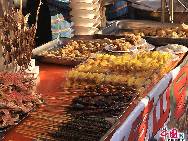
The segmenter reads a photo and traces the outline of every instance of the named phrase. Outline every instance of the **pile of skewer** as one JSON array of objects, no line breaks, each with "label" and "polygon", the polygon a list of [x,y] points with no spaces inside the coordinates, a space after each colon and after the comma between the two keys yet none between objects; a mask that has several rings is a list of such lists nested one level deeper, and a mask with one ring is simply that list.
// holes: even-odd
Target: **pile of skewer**
[{"label": "pile of skewer", "polygon": [[[35,26],[33,26],[30,28],[26,26],[27,21],[26,20],[24,16],[19,12],[21,11],[16,11],[13,9],[9,10],[4,14],[4,15],[2,23],[2,27],[0,31],[1,49],[2,47],[3,52],[3,56],[4,60],[5,70],[12,68],[16,68],[16,69],[23,70],[27,69],[30,65],[31,57],[32,53],[32,49],[35,47],[35,43],[34,39],[35,35],[35,30],[36,32]],[[17,68],[17,64],[20,67],[18,68]]]}]

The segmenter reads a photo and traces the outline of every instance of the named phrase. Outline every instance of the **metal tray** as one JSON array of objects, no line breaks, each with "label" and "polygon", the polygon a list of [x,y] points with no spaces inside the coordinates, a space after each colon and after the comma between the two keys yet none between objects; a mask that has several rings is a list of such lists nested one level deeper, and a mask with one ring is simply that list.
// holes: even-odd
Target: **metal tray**
[{"label": "metal tray", "polygon": [[65,44],[71,39],[58,39],[54,40],[37,48],[33,50],[33,57],[37,59],[40,62],[45,63],[49,63],[61,65],[73,66],[77,65],[83,61],[83,58],[78,58],[74,59],[70,58],[51,56],[45,56],[41,55],[42,52],[54,49],[54,50],[59,48],[63,46],[63,44]]},{"label": "metal tray", "polygon": [[110,23],[109,25],[98,32],[98,34],[111,35],[120,35],[120,33],[125,32],[130,32],[137,29],[149,27],[174,27],[180,25],[178,24],[164,23],[152,21],[140,20],[118,20],[120,21],[115,21]]},{"label": "metal tray", "polygon": [[121,37],[120,35],[119,37],[112,35],[90,35],[78,35],[80,36],[75,36],[72,38],[71,39],[67,38],[63,38],[54,40],[37,48],[33,50],[33,56],[39,61],[45,63],[49,63],[61,65],[70,66],[75,66],[81,63],[81,62],[85,62],[84,61],[89,58],[85,58],[78,57],[72,58],[68,57],[54,56],[45,56],[41,55],[42,53],[42,52],[54,49],[55,50],[59,48],[63,48],[63,46],[67,44],[70,40],[81,40],[79,39],[86,40],[94,40],[107,38],[112,39],[116,39]]},{"label": "metal tray", "polygon": [[80,58],[76,59],[67,58],[59,57],[45,56],[38,56],[37,59],[41,62],[55,64],[69,66],[75,66],[83,62],[85,59]]},{"label": "metal tray", "polygon": [[169,38],[157,37],[153,37],[145,36],[147,37],[143,37],[147,40],[147,42],[156,46],[161,46],[169,44],[177,44],[181,45],[188,46],[188,38]]},{"label": "metal tray", "polygon": [[[149,21],[137,20],[121,20],[119,21],[115,21],[105,28],[99,31],[98,34],[110,35],[114,35],[118,36],[123,37],[122,33],[125,32],[132,32],[141,28],[151,27],[155,28],[160,27],[166,28],[164,27],[176,27],[180,25],[178,24],[165,23]],[[188,46],[188,38],[167,38],[151,36],[147,36],[143,38],[146,39],[147,42],[156,46],[161,46],[169,44],[178,44],[186,46]]]}]

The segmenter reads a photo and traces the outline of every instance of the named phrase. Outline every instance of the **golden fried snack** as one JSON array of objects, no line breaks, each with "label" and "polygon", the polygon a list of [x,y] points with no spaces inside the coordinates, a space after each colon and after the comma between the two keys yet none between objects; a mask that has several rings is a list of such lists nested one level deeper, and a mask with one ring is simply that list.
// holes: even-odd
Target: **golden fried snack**
[{"label": "golden fried snack", "polygon": [[71,40],[64,48],[60,48],[54,51],[55,50],[50,50],[42,53],[42,55],[47,56],[58,56],[66,58],[70,58],[70,57],[74,59],[79,58],[84,58],[86,59],[91,56],[92,53],[97,53],[95,52],[101,51],[107,46],[109,45],[113,47],[115,50],[122,51],[126,51],[132,47],[132,46],[140,43],[141,39],[142,38],[138,35],[130,34],[129,35],[125,35],[125,37],[120,39],[116,39],[112,40],[107,38],[103,39],[89,40]]},{"label": "golden fried snack", "polygon": [[[169,28],[165,27],[162,28],[162,27],[155,28],[149,27],[143,29],[137,30],[134,32],[136,35],[142,36],[140,37],[149,36],[163,37],[172,38],[184,38],[188,37],[188,25],[184,24],[181,25],[176,27]],[[128,33],[123,33],[126,34]]]},{"label": "golden fried snack", "polygon": [[91,58],[87,60],[87,61],[71,71],[68,76],[69,80],[75,82],[79,81],[80,82],[85,82],[90,81],[88,82],[103,83],[103,82],[110,83],[115,83],[126,84],[130,86],[136,86],[137,88],[141,88],[146,86],[150,84],[152,79],[153,74],[157,75],[155,78],[158,76],[158,78],[168,71],[170,70],[167,66],[166,68],[167,63],[172,60],[172,55],[168,53],[164,53],[156,51],[152,52],[142,52],[134,56],[133,56],[129,54],[125,54],[121,56],[117,56],[105,54],[97,54],[95,58]]}]

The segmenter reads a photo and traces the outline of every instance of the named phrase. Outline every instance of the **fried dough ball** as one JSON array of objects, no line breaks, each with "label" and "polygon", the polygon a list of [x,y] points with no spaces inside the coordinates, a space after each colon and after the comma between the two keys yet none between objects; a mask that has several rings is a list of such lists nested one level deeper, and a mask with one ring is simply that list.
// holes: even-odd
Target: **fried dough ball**
[{"label": "fried dough ball", "polygon": [[159,30],[157,30],[157,36],[164,37],[166,36],[166,34],[165,30],[161,29]]}]

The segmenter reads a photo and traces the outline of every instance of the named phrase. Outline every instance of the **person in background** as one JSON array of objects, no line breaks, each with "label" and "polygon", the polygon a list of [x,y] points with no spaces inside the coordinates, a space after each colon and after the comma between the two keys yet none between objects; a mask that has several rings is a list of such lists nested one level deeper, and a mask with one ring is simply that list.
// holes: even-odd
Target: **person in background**
[{"label": "person in background", "polygon": [[[51,18],[50,11],[48,5],[47,0],[41,0],[41,4],[39,11],[37,25],[35,41],[36,41],[36,47],[40,46],[52,40],[51,23]],[[29,14],[28,23],[29,26],[31,26],[36,23],[36,18],[39,5],[40,1],[40,0],[22,0],[23,6],[23,10],[22,10],[25,17],[28,13]],[[13,3],[16,8],[19,8],[20,6],[20,0],[13,0]]]},{"label": "person in background", "polygon": [[4,14],[4,13],[8,8],[12,6],[12,0],[0,0],[0,18],[2,18]]},{"label": "person in background", "polygon": [[128,1],[126,0],[112,0],[107,2],[109,3],[104,5],[108,5],[106,7],[106,16],[108,21],[117,20],[126,19],[128,16]]}]

